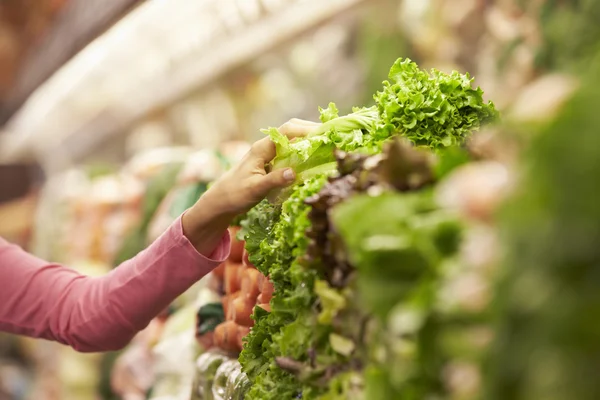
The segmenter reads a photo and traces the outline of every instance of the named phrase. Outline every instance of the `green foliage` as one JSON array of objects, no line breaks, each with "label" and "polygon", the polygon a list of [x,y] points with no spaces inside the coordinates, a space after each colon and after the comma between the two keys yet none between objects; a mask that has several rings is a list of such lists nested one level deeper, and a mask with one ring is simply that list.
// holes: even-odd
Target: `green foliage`
[{"label": "green foliage", "polygon": [[416,145],[435,149],[448,147],[462,144],[468,135],[485,123],[493,120],[498,116],[493,104],[483,102],[483,91],[479,88],[473,89],[471,85],[473,80],[469,76],[455,72],[448,74],[433,70],[429,73],[418,68],[417,64],[408,59],[398,59],[389,72],[389,81],[384,82],[384,89],[375,95],[380,119],[377,125],[377,138],[386,138],[397,133],[403,135]]},{"label": "green foliage", "polygon": [[[273,282],[275,290],[270,313],[256,307],[254,317],[256,324],[246,339],[239,361],[252,384],[246,399],[320,398],[329,399],[356,398],[363,389],[359,371],[367,360],[364,347],[365,311],[385,320],[397,304],[413,307],[424,322],[413,333],[424,336],[412,341],[413,348],[434,340],[430,332],[435,331],[428,319],[432,310],[434,282],[441,262],[456,251],[461,228],[452,217],[436,210],[427,185],[469,159],[463,150],[438,155],[439,162],[435,171],[430,164],[432,154],[415,150],[408,142],[431,149],[439,150],[462,144],[471,132],[497,116],[493,104],[483,102],[481,90],[471,88],[472,81],[467,75],[420,71],[410,60],[398,60],[393,66],[381,92],[375,96],[376,105],[368,108],[355,108],[351,114],[340,116],[335,104],[320,110],[322,125],[303,139],[290,140],[273,127],[265,131],[276,145],[277,153],[271,169],[292,168],[297,172],[297,184],[283,192],[271,194],[275,204],[264,201],[248,212],[240,234],[245,239],[250,261]],[[422,350],[409,363],[406,377],[398,382],[398,371],[373,369],[373,375],[385,380],[391,393],[406,392],[413,396],[434,393],[437,380],[422,371],[439,368],[436,357]],[[365,169],[366,156],[381,153],[385,146],[386,155],[368,159],[380,165],[377,169]],[[376,184],[383,193],[376,197],[360,194]],[[394,136],[405,136],[406,143],[385,144]],[[346,157],[336,158],[335,149],[351,153]],[[356,282],[352,277],[354,265],[361,277]],[[421,190],[412,194],[397,193],[414,190]],[[394,367],[402,366],[396,358]],[[357,296],[365,303],[357,304]]]},{"label": "green foliage", "polygon": [[[388,81],[383,82],[383,89],[374,96],[377,105],[366,108],[355,108],[351,114],[339,116],[335,104],[331,103],[327,109],[320,109],[322,125],[304,138],[291,140],[274,128],[264,130],[276,144],[277,156],[272,163],[272,169],[294,168],[299,182],[311,177],[336,173],[334,150],[357,151],[368,154],[379,153],[385,141],[395,135],[402,135],[416,145],[435,149],[461,145],[471,132],[478,129],[482,125],[497,118],[497,113],[492,103],[483,102],[483,92],[480,88],[472,89],[472,80],[469,76],[458,73],[446,74],[436,70],[429,72],[420,70],[417,64],[408,59],[398,59],[390,69]],[[271,194],[272,199],[283,200],[290,193],[285,191]]]},{"label": "green foliage", "polygon": [[264,274],[269,276],[276,289],[271,305],[272,311],[268,313],[259,307],[255,308],[254,317],[256,324],[247,337],[240,358],[243,369],[253,384],[247,396],[248,399],[270,399],[293,398],[302,391],[301,383],[293,375],[279,367],[275,362],[275,357],[291,357],[297,360],[305,358],[314,340],[315,317],[311,311],[311,307],[315,300],[313,289],[316,272],[303,267],[300,258],[305,252],[308,242],[305,232],[310,225],[308,214],[310,208],[303,200],[319,191],[325,181],[325,177],[311,179],[294,187],[291,196],[279,206],[275,206],[265,201],[248,213],[248,218],[242,224],[251,262]]},{"label": "green foliage", "polygon": [[600,391],[600,383],[596,377],[597,361],[600,356],[600,325],[594,317],[600,310],[600,248],[597,243],[600,236],[600,181],[596,178],[600,172],[600,114],[596,111],[600,96],[597,88],[600,83],[600,58],[592,63],[579,93],[564,108],[556,120],[534,139],[527,154],[522,189],[501,214],[503,244],[508,253],[502,266],[505,277],[498,291],[496,317],[498,339],[488,364],[488,381],[486,399],[595,399]]},{"label": "green foliage", "polygon": [[377,329],[367,345],[371,350],[370,354],[381,354],[371,359],[365,377],[366,392],[369,399],[416,399],[431,398],[445,394],[441,381],[444,356],[441,346],[441,338],[444,332],[440,317],[436,311],[436,303],[441,277],[449,259],[456,255],[460,241],[462,226],[454,215],[436,209],[428,189],[412,193],[387,192],[378,196],[358,195],[336,206],[332,214],[333,223],[344,240],[350,261],[357,269],[359,275],[356,295],[360,296],[361,306],[378,319]]}]

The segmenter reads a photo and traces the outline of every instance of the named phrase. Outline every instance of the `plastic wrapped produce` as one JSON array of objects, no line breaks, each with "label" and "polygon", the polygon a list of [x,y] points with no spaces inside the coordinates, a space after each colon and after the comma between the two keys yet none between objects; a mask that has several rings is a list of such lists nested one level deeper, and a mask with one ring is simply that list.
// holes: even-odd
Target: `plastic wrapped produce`
[{"label": "plastic wrapped produce", "polygon": [[216,303],[220,306],[218,295],[210,289],[207,281],[203,279],[181,297],[179,303],[184,304],[166,319],[159,341],[152,349],[155,380],[153,384],[152,400],[170,396],[174,399],[188,400],[190,387],[194,378],[194,366],[196,355],[213,345],[209,342],[202,346],[202,341],[197,341],[194,333],[197,329],[197,317],[198,309],[202,310]]},{"label": "plastic wrapped produce", "polygon": [[228,356],[216,350],[213,350],[200,355],[196,361],[196,365],[195,378],[192,387],[192,400],[213,400],[213,391],[212,393],[213,384],[218,368],[225,362],[229,360]]},{"label": "plastic wrapped produce", "polygon": [[221,364],[216,372],[212,390],[214,400],[234,400],[243,399],[249,383],[242,372],[240,363],[236,360],[231,359]]},{"label": "plastic wrapped produce", "polygon": [[224,400],[244,400],[245,394],[249,387],[250,383],[246,375],[241,371],[241,366],[238,361],[234,369],[230,370],[229,375],[226,386]]}]

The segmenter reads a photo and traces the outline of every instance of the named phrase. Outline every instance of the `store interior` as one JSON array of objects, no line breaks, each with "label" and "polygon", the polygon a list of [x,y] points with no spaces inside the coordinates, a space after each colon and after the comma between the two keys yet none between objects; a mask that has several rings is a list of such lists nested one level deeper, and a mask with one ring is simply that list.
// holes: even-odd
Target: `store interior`
[{"label": "store interior", "polygon": [[[600,118],[595,109],[600,79],[600,3],[593,0],[180,0],[175,2],[127,0],[8,0],[0,2],[0,237],[41,258],[91,276],[104,276],[154,242],[270,129],[295,118],[324,123],[332,173],[297,173],[296,185],[276,199],[266,200],[232,222],[230,258],[180,296],[120,351],[87,354],[51,341],[0,332],[0,400],[218,400],[251,399],[390,400],[597,399],[600,387],[597,374],[600,328],[593,317],[600,308],[599,289],[600,183]],[[346,133],[339,117],[375,112],[374,135],[389,135],[367,149],[335,138]],[[423,75],[411,75],[412,82],[403,83],[397,68],[411,68],[397,59],[412,60]],[[436,89],[454,111],[422,103]],[[348,131],[371,137],[370,129],[360,124]],[[279,143],[273,169],[286,156]],[[396,108],[385,108],[390,96],[398,96]],[[235,338],[223,336],[228,328],[235,329]],[[418,124],[405,122],[420,112]],[[400,98],[409,85],[412,97]]]}]

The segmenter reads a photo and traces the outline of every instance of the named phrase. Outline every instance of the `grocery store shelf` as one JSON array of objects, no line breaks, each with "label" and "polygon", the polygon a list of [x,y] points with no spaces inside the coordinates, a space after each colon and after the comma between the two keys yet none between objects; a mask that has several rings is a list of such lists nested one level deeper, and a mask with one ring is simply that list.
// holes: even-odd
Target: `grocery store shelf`
[{"label": "grocery store shelf", "polygon": [[41,157],[52,154],[59,147],[72,158],[82,158],[110,136],[125,130],[135,121],[150,112],[170,104],[190,92],[210,83],[232,69],[367,0],[244,0],[179,0],[176,4],[166,1],[155,1],[142,4],[105,34],[89,45],[35,92],[7,126],[12,138],[0,151],[0,159],[19,159],[32,150]]}]

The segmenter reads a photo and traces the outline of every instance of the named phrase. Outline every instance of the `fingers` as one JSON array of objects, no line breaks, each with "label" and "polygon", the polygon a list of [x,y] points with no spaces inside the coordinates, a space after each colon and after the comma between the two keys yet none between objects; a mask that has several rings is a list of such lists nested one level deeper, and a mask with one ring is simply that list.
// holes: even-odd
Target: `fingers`
[{"label": "fingers", "polygon": [[263,139],[259,140],[253,144],[250,151],[254,156],[259,158],[260,162],[267,163],[271,161],[276,155],[276,146],[269,137],[264,137]]},{"label": "fingers", "polygon": [[294,182],[296,177],[295,172],[290,168],[285,169],[276,170],[265,175],[259,180],[258,185],[259,190],[262,197],[264,197],[271,190],[288,186]]},{"label": "fingers", "polygon": [[305,136],[309,133],[317,128],[322,124],[319,123],[293,118],[278,128],[279,132],[289,137],[290,138],[301,137]]},{"label": "fingers", "polygon": [[[319,127],[322,124],[298,119],[291,119],[279,128],[280,133],[292,138],[305,136],[313,130]],[[251,153],[265,163],[270,162],[276,155],[276,148],[274,143],[267,137],[266,137],[252,144]]]}]

